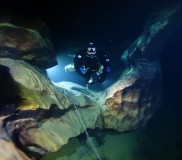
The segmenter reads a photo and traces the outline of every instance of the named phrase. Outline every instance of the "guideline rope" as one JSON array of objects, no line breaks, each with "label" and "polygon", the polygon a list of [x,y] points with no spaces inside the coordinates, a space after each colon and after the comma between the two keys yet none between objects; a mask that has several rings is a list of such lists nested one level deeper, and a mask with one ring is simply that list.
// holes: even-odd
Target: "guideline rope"
[{"label": "guideline rope", "polygon": [[80,112],[79,111],[76,105],[72,99],[68,97],[67,93],[66,93],[65,89],[63,89],[65,94],[66,98],[71,101],[74,106],[75,110],[75,111],[80,122],[87,137],[89,143],[92,148],[98,159],[98,160],[102,160],[102,159],[99,154],[96,148],[89,135],[87,131],[87,129],[86,124],[85,124]]}]

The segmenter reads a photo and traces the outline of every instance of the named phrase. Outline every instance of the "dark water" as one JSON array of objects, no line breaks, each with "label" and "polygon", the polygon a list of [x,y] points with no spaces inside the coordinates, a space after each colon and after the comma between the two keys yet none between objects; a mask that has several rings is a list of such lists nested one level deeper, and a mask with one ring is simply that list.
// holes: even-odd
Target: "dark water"
[{"label": "dark water", "polygon": [[181,83],[182,81],[182,73],[181,69],[182,57],[181,52],[182,54],[182,47],[180,41],[182,37],[181,32],[179,28],[174,34],[168,42],[164,48],[161,58],[161,65],[163,73],[163,103],[160,110],[155,115],[149,122],[146,130],[148,135],[152,138],[153,143],[156,147],[151,148],[157,153],[157,158],[162,160],[165,159],[179,160],[182,159],[182,124],[181,126],[182,118],[181,114],[182,112],[182,105],[181,101],[182,97],[181,91],[182,87]]}]

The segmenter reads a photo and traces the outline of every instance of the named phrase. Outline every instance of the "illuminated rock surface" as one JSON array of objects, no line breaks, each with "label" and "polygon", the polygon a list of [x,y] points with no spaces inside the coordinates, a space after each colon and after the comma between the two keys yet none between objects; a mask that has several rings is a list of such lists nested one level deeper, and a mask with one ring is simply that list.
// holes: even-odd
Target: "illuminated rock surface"
[{"label": "illuminated rock surface", "polygon": [[[21,26],[14,25],[10,23],[0,21],[0,57],[10,58],[17,59],[21,59],[28,62],[33,65],[34,65],[42,69],[45,69],[54,65],[57,63],[53,48],[48,36],[47,37],[44,33],[44,37],[40,34],[42,33],[36,30],[36,29],[41,29],[37,27],[35,29],[34,27],[28,28]],[[45,28],[44,24],[42,23],[43,24],[39,23]]]}]

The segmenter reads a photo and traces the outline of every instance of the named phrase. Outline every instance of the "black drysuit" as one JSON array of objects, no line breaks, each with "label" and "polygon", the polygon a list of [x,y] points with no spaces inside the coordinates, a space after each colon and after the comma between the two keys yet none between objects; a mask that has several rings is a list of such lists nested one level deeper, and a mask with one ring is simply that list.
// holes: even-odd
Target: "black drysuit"
[{"label": "black drysuit", "polygon": [[91,77],[93,77],[95,82],[101,83],[104,82],[107,76],[107,75],[110,71],[110,60],[106,54],[105,53],[98,50],[97,51],[95,54],[96,55],[92,55],[87,53],[87,49],[83,49],[85,50],[78,51],[75,55],[74,60],[74,65],[75,69],[82,77],[86,79],[87,83]]}]

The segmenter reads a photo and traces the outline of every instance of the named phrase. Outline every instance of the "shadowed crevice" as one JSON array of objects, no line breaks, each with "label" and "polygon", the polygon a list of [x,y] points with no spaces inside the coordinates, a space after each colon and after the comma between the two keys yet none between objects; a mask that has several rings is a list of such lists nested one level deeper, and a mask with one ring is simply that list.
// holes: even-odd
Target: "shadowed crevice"
[{"label": "shadowed crevice", "polygon": [[16,109],[16,107],[21,101],[22,100],[20,96],[20,91],[18,87],[18,83],[16,83],[9,72],[10,72],[8,67],[6,67],[2,65],[0,65],[0,108],[1,106],[0,112],[0,116],[3,112],[7,112],[9,111],[5,108],[7,107],[2,107],[10,104],[13,104]]}]

